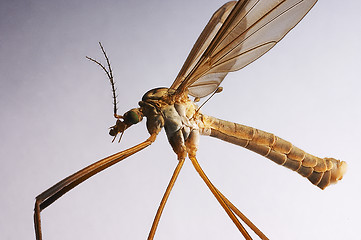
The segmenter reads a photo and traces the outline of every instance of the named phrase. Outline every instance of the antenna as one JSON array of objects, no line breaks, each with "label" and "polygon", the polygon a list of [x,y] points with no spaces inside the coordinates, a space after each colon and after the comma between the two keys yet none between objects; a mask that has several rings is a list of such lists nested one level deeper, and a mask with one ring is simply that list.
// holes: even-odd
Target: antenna
[{"label": "antenna", "polygon": [[100,41],[99,43],[100,47],[103,53],[106,60],[108,69],[104,67],[105,66],[98,61],[94,59],[87,56],[85,57],[88,59],[94,62],[100,66],[105,72],[107,74],[108,78],[110,81],[112,89],[113,100],[114,110],[114,117],[119,119],[120,118],[123,116],[117,115],[117,103],[116,96],[117,98],[115,84],[114,80],[110,63],[109,59]]}]

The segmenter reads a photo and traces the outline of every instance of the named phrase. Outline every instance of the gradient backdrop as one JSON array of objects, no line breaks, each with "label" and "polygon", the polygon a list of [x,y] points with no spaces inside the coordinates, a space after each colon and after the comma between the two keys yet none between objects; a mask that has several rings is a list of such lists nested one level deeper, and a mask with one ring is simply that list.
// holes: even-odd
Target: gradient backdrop
[{"label": "gradient backdrop", "polygon": [[[0,239],[34,239],[33,224],[33,207],[35,196],[70,174],[100,159],[144,140],[148,135],[143,122],[129,129],[124,135],[121,144],[112,143],[107,128],[114,124],[110,86],[105,75],[99,67],[84,57],[88,55],[103,61],[98,42],[102,42],[110,57],[118,89],[120,114],[135,106],[147,90],[161,86],[170,86],[181,67],[193,44],[214,11],[223,4],[224,0],[192,0],[174,1],[140,0],[124,1],[106,0],[102,1],[4,0],[0,3],[0,100],[1,107],[0,146],[1,165],[0,170],[1,208]],[[361,97],[360,82],[361,3],[357,1],[321,0],[300,24],[266,55],[241,71],[229,74],[223,83],[224,92],[214,97],[203,109],[204,113],[272,132],[314,155],[334,157],[348,162],[349,168],[345,178],[338,184],[322,191],[297,174],[245,149],[210,138],[202,137],[198,154],[199,161],[212,181],[271,239],[359,239],[361,189],[360,170]],[[161,197],[176,164],[176,157],[162,132],[154,145],[83,183],[42,212],[43,233],[45,240],[68,239],[146,239]],[[240,234],[187,160],[167,204],[156,234],[156,240],[183,239],[241,239]]]}]

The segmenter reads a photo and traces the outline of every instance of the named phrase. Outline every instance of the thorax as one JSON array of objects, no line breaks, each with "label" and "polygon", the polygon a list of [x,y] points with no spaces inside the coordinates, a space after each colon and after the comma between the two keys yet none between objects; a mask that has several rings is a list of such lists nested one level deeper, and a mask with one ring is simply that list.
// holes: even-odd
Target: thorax
[{"label": "thorax", "polygon": [[147,118],[147,127],[153,125],[152,123],[148,123],[148,121],[162,121],[164,127],[167,134],[168,138],[178,131],[182,131],[185,140],[187,138],[192,130],[198,130],[200,121],[200,114],[196,111],[197,107],[195,103],[191,100],[189,98],[185,92],[181,95],[175,95],[173,91],[166,88],[157,88],[149,91],[143,96],[142,100],[139,104],[142,108],[144,114]]}]

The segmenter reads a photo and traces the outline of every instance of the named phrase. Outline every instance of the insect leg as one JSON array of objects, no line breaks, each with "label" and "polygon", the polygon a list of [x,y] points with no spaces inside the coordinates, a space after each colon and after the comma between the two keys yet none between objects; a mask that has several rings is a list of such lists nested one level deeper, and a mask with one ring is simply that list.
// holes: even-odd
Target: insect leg
[{"label": "insect leg", "polygon": [[174,171],[166,190],[162,198],[161,202],[159,206],[151,228],[150,232],[148,236],[148,240],[153,240],[159,221],[164,208],[169,196],[172,189],[177,178],[185,160],[184,158],[179,160],[177,165]]},{"label": "insect leg", "polygon": [[211,182],[206,175],[200,166],[196,158],[196,154],[200,135],[199,130],[195,129],[193,129],[187,139],[186,143],[185,143],[187,148],[188,156],[192,162],[193,165],[198,173],[216,198],[217,200],[224,209],[228,215],[242,234],[245,238],[246,240],[250,240],[252,239],[248,233],[239,221],[237,217],[235,216],[227,202],[225,201],[226,199],[219,191]]},{"label": "insect leg", "polygon": [[242,212],[227,199],[220,191],[216,188],[217,191],[222,198],[226,203],[229,208],[238,216],[242,219],[242,221],[248,225],[262,240],[268,240],[268,238],[252,223]]},{"label": "insect leg", "polygon": [[181,169],[185,160],[185,158],[187,154],[186,148],[184,144],[184,140],[182,131],[178,129],[178,131],[172,133],[168,135],[169,134],[167,134],[169,142],[171,145],[178,158],[178,163],[169,182],[169,183],[163,196],[159,206],[150,231],[148,236],[148,240],[153,240],[159,221],[164,208],[169,196],[172,189]]},{"label": "insect leg", "polygon": [[239,221],[230,208],[223,197],[218,190],[211,182],[206,175],[200,166],[195,156],[189,156],[190,160],[191,158],[192,163],[196,170],[199,174],[210,190],[224,209],[228,215],[242,234],[245,238],[247,240],[252,240],[251,236],[248,233]]},{"label": "insect leg", "polygon": [[112,155],[92,164],[73,174],[64,179],[42,193],[36,197],[34,212],[34,222],[36,237],[37,240],[42,240],[41,223],[40,212],[50,205],[59,198],[67,192],[78,185],[97,173],[128,157],[141,150],[148,146],[155,141],[156,136],[158,132],[151,135],[148,139],[141,143],[128,149]]}]

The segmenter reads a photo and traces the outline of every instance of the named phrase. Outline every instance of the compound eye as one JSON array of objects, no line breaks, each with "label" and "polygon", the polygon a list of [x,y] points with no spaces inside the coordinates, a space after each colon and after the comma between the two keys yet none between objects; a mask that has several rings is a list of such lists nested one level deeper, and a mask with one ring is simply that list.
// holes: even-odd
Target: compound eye
[{"label": "compound eye", "polygon": [[128,123],[135,124],[141,121],[143,116],[139,115],[139,111],[135,110],[133,110],[133,109],[129,111],[124,114],[124,121]]}]

